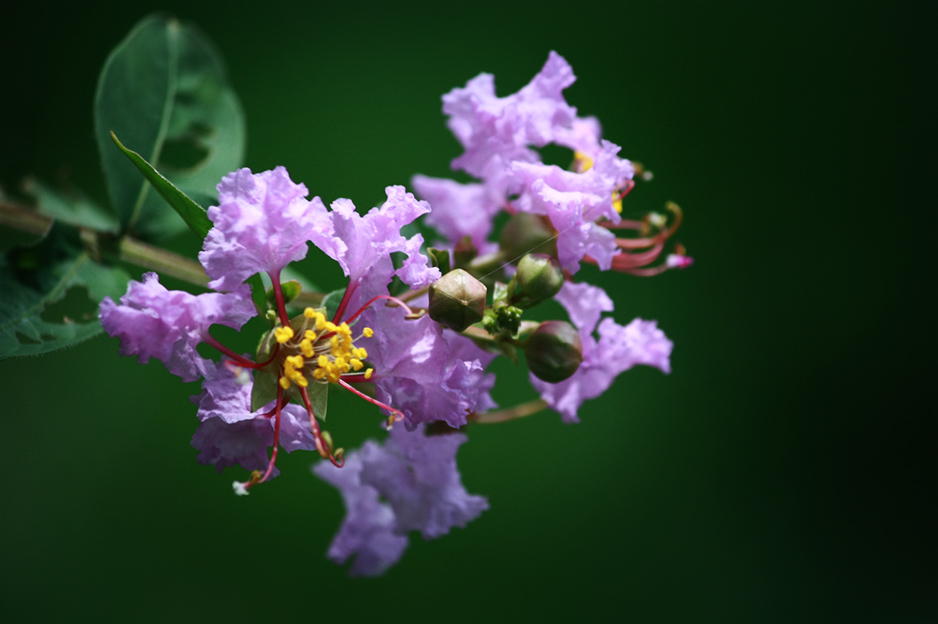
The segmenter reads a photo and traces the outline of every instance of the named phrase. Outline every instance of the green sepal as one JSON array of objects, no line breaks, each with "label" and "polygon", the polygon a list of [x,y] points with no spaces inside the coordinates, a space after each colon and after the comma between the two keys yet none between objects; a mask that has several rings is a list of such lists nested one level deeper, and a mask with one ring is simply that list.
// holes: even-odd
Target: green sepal
[{"label": "green sepal", "polygon": [[189,227],[200,239],[204,239],[208,232],[212,228],[212,224],[204,209],[180,190],[137,153],[123,146],[113,131],[112,131],[109,136],[118,147],[170,205],[182,218]]},{"label": "green sepal", "polygon": [[427,249],[427,253],[431,262],[432,266],[439,268],[442,275],[445,275],[451,271],[451,266],[450,253],[448,250],[429,247]]},{"label": "green sepal", "polygon": [[[287,282],[281,283],[281,289],[283,296],[285,305],[288,305],[293,302],[302,290],[301,284],[294,280],[292,280]],[[277,306],[276,297],[273,287],[272,287],[266,291],[266,300],[269,307],[276,309]]]},{"label": "green sepal", "polygon": [[325,421],[327,416],[328,402],[329,383],[320,383],[313,380],[307,388],[314,415],[320,420]]},{"label": "green sepal", "polygon": [[509,285],[501,282],[496,282],[494,286],[493,295],[493,306],[496,306],[500,304],[507,305],[511,294]]}]

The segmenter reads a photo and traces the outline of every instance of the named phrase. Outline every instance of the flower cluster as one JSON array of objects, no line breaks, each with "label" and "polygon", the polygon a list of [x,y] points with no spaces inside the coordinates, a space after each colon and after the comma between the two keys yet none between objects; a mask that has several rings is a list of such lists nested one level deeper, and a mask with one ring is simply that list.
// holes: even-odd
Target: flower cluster
[{"label": "flower cluster", "polygon": [[[314,450],[325,460],[312,467],[315,474],[341,491],[348,515],[327,554],[341,564],[353,557],[352,574],[379,575],[401,557],[412,530],[431,540],[471,521],[488,507],[485,499],[465,491],[455,457],[471,425],[498,422],[550,407],[567,422],[577,422],[580,404],[603,393],[620,373],[639,363],[670,372],[671,343],[653,322],[636,319],[624,327],[601,314],[612,311],[612,301],[600,288],[572,280],[583,262],[632,274],[647,275],[691,264],[681,248],[655,265],[681,218],[675,206],[673,220],[654,214],[635,220],[622,219],[622,202],[640,168],[618,156],[619,147],[601,139],[597,120],[578,117],[561,92],[575,80],[569,64],[553,52],[543,70],[516,95],[495,97],[493,77],[484,74],[443,97],[449,125],[466,150],[452,165],[481,179],[472,185],[418,176],[412,181],[422,201],[398,185],[386,188],[387,201],[362,215],[347,198],[326,205],[280,168],[255,174],[244,168],[227,175],[218,186],[218,204],[207,211],[213,224],[198,255],[213,291],[197,295],[165,289],[153,272],[132,283],[118,304],[107,297],[100,306],[100,319],[106,332],[121,339],[121,354],[157,359],[186,382],[201,380],[202,392],[192,397],[199,423],[192,440],[199,462],[221,469],[237,465],[250,475],[232,486],[241,496],[277,475],[277,451]],[[389,436],[346,453],[319,424],[326,416],[328,391],[337,386],[382,409]],[[281,283],[282,271],[305,257],[310,243],[338,264],[349,281],[341,294],[305,293],[295,282]],[[500,354],[518,361],[523,351],[539,401],[499,410],[489,394],[497,380],[486,368]],[[258,313],[266,320],[255,354],[240,354],[218,342],[209,331],[216,324],[239,330]],[[565,308],[570,320],[534,321],[523,318],[527,310],[552,297]],[[550,143],[571,148],[574,160],[570,170],[542,163],[536,149]],[[443,237],[436,247],[425,247],[422,235],[405,236],[401,230],[421,218]],[[501,210],[512,214],[495,241],[493,219]],[[219,352],[217,361],[199,353],[201,343]],[[638,236],[616,238],[612,230],[630,230]],[[269,278],[269,291],[260,288],[259,274]]]}]

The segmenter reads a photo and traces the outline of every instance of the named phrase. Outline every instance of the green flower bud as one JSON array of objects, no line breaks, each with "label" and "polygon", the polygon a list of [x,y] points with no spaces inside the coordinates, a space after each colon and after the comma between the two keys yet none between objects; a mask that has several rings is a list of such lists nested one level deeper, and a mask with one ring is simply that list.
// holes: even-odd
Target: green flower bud
[{"label": "green flower bud", "polygon": [[575,373],[582,361],[582,344],[579,334],[572,325],[564,321],[545,321],[531,334],[524,345],[530,372],[541,380],[551,383],[557,383],[570,377]]},{"label": "green flower bud", "polygon": [[510,218],[504,227],[499,238],[499,245],[509,260],[527,253],[534,252],[556,255],[556,233],[545,221],[543,217],[527,213],[517,213]]},{"label": "green flower bud", "polygon": [[485,311],[487,290],[483,284],[463,269],[453,269],[429,287],[429,314],[432,319],[444,326],[459,332],[481,320]]},{"label": "green flower bud", "polygon": [[511,299],[511,303],[521,308],[528,308],[552,297],[559,292],[564,282],[564,276],[557,260],[551,256],[539,254],[526,254],[518,264],[516,273],[513,279],[514,285],[514,292]]}]

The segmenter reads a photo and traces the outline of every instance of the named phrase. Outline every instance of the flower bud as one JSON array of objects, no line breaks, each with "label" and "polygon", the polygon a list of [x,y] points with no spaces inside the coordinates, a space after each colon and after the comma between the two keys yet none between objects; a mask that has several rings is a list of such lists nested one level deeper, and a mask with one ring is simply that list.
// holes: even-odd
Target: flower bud
[{"label": "flower bud", "polygon": [[556,255],[556,233],[547,225],[542,217],[527,213],[517,213],[510,218],[504,227],[499,238],[499,245],[509,260],[530,252],[538,252],[552,255]]},{"label": "flower bud", "polygon": [[429,315],[436,322],[455,331],[460,332],[482,319],[485,310],[487,289],[481,282],[462,269],[456,269],[449,272],[429,287]]},{"label": "flower bud", "polygon": [[551,256],[539,253],[525,255],[518,264],[516,273],[513,279],[515,286],[511,301],[511,303],[521,308],[529,308],[556,295],[564,284],[564,276],[557,260]]},{"label": "flower bud", "polygon": [[551,383],[557,383],[570,377],[575,373],[582,361],[582,344],[579,334],[571,324],[564,321],[546,321],[530,335],[524,346],[530,371],[541,380]]}]

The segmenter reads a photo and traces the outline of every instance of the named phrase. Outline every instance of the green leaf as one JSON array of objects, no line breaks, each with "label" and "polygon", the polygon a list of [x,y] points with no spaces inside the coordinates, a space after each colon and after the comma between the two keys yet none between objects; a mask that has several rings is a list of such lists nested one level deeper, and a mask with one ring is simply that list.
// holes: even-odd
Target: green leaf
[{"label": "green leaf", "polygon": [[170,236],[182,230],[184,226],[162,203],[139,173],[110,142],[112,131],[194,202],[213,203],[216,196],[215,187],[223,176],[239,167],[243,158],[245,133],[243,115],[237,99],[227,82],[223,62],[211,43],[194,27],[166,16],[154,15],[143,19],[111,53],[100,75],[94,104],[95,130],[110,196],[123,231],[131,229],[143,236]]},{"label": "green leaf", "polygon": [[327,416],[329,383],[321,383],[313,382],[307,388],[314,415],[321,420],[325,421]]},{"label": "green leaf", "polygon": [[91,320],[74,321],[61,312],[61,321],[42,317],[49,306],[62,300],[71,288],[79,286],[85,287],[95,303],[105,296],[119,297],[125,292],[129,277],[119,268],[106,267],[95,262],[82,250],[75,231],[56,225],[42,242],[32,247],[14,249],[0,257],[0,355],[0,359],[18,356],[37,355],[72,346],[103,331],[97,319],[96,306],[86,314]]},{"label": "green leaf", "polygon": [[203,240],[212,226],[204,208],[197,204],[162,175],[138,154],[124,147],[112,131],[110,137],[118,147],[170,205],[182,218],[188,227]]},{"label": "green leaf", "polygon": [[115,234],[119,231],[119,224],[115,216],[107,209],[95,203],[76,189],[69,189],[67,194],[58,191],[35,179],[29,179],[24,187],[24,191],[36,199],[38,212],[60,222],[79,227],[85,227],[96,231]]}]

